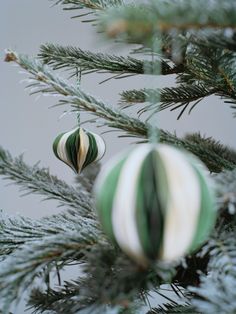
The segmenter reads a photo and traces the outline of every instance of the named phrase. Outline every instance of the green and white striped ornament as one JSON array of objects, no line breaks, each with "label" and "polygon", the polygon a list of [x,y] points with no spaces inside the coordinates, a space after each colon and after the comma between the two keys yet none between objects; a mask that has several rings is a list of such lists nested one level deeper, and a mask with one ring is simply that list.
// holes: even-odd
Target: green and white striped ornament
[{"label": "green and white striped ornament", "polygon": [[100,173],[95,184],[95,195],[97,208],[104,231],[122,250],[139,264],[146,265],[152,260],[174,261],[195,250],[204,242],[215,222],[216,214],[214,204],[214,196],[207,177],[207,170],[200,160],[189,153],[164,144],[141,144],[137,148],[113,158]]},{"label": "green and white striped ornament", "polygon": [[70,131],[63,133],[57,136],[53,144],[53,150],[56,157],[65,163],[73,169],[76,173],[80,173],[84,168],[93,162],[100,160],[103,156],[105,152],[105,143],[103,139],[98,135],[94,133],[86,131],[79,127],[78,127]]}]

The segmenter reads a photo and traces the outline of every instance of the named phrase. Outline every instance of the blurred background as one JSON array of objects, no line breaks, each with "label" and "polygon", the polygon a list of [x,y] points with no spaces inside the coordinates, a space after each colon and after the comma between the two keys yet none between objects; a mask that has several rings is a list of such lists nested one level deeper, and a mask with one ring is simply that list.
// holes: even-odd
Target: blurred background
[{"label": "blurred background", "polygon": [[[38,53],[40,45],[49,42],[65,45],[73,45],[96,52],[103,52],[126,55],[129,51],[126,47],[110,42],[105,42],[97,32],[95,27],[88,23],[81,23],[81,19],[70,19],[71,13],[63,11],[60,6],[51,7],[52,1],[46,0],[9,0],[1,2],[0,19],[0,50],[1,54],[0,71],[0,91],[1,95],[0,120],[0,145],[9,150],[14,157],[23,153],[25,161],[32,165],[40,160],[43,167],[49,167],[52,174],[54,174],[70,183],[74,182],[74,175],[71,169],[54,157],[52,150],[52,144],[55,137],[60,133],[71,129],[76,125],[76,116],[71,114],[62,115],[69,107],[48,108],[56,104],[57,99],[50,97],[29,96],[28,91],[23,90],[26,84],[22,82],[26,77],[19,68],[3,62],[5,49],[10,48],[22,53],[34,56]],[[178,113],[166,111],[161,113],[152,120],[163,129],[175,132],[180,136],[190,132],[201,131],[202,135],[211,136],[232,147],[236,148],[235,136],[236,126],[231,108],[216,97],[208,97],[197,106],[190,116],[186,114],[177,122]],[[160,78],[156,80],[147,76],[136,76],[119,80],[114,79],[102,84],[98,84],[110,75],[101,74],[92,74],[82,77],[82,89],[101,99],[111,106],[118,106],[119,94],[122,90],[150,86],[173,86],[174,78],[170,76]],[[0,209],[13,214],[19,214],[37,218],[58,212],[57,205],[54,201],[42,202],[40,196],[30,195],[21,199],[18,188],[0,178]],[[134,142],[133,140],[117,138],[118,132],[103,134],[107,147],[107,151],[102,163],[122,149]],[[86,127],[98,133],[104,131],[93,124]],[[81,121],[85,120],[89,116],[82,114]],[[132,109],[129,113],[136,115],[136,110]],[[23,313],[23,308],[19,308],[17,313]],[[65,72],[64,77],[69,75]]]}]

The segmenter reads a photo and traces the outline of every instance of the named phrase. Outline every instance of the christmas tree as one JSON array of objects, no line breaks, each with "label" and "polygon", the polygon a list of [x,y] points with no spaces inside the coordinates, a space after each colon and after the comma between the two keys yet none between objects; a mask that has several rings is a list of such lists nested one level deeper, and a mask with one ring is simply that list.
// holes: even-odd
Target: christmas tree
[{"label": "christmas tree", "polygon": [[[1,211],[0,226],[0,309],[3,314],[8,314],[27,292],[27,306],[32,313],[201,313],[236,313],[236,230],[235,223],[236,183],[236,151],[210,137],[204,137],[199,133],[189,134],[182,138],[158,127],[158,113],[163,110],[177,110],[179,119],[186,111],[190,113],[206,96],[214,95],[236,108],[236,32],[236,4],[234,0],[219,1],[185,0],[150,0],[137,3],[128,3],[118,0],[53,0],[54,4],[71,12],[74,18],[93,23],[101,39],[112,43],[117,41],[131,48],[131,55],[126,57],[120,55],[96,53],[69,46],[47,43],[43,45],[35,59],[11,50],[6,51],[5,60],[23,69],[27,76],[28,88],[31,94],[57,95],[60,106],[74,112],[77,118],[77,126],[57,136],[52,144],[55,157],[69,166],[76,174],[76,185],[71,186],[38,165],[30,166],[25,163],[22,156],[14,157],[4,148],[0,148],[0,175],[17,184],[26,192],[42,195],[46,200],[53,199],[65,208],[59,214],[36,220],[24,217],[12,217]],[[161,87],[125,90],[121,93],[119,102],[115,108],[82,90],[80,83],[85,73],[110,72],[115,79],[135,75],[146,75],[152,77],[174,75],[175,83],[173,87]],[[135,138],[136,143],[100,168],[106,145],[101,130],[119,131],[122,136]],[[71,279],[66,281],[61,280],[60,272],[73,266],[75,270]],[[83,128],[82,112],[92,113],[92,117]],[[137,105],[139,114],[132,116],[125,111]],[[97,134],[89,131],[89,122],[99,126]],[[69,70],[69,78],[64,79],[60,69]],[[57,283],[50,279],[56,274]]]}]

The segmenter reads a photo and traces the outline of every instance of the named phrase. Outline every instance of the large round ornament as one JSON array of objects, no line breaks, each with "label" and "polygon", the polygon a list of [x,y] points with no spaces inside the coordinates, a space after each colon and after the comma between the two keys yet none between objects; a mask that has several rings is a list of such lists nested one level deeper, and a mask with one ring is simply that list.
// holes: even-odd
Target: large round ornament
[{"label": "large round ornament", "polygon": [[165,144],[140,144],[137,148],[113,158],[100,173],[95,184],[95,192],[96,204],[102,225],[106,234],[128,255],[140,264],[147,265],[151,260],[174,261],[197,249],[205,240],[215,222],[216,215],[212,188],[209,183],[208,172],[202,162],[189,153]]},{"label": "large round ornament", "polygon": [[94,133],[86,131],[79,127],[78,127],[70,131],[63,133],[57,136],[53,144],[53,150],[56,157],[65,163],[72,168],[75,172],[80,173],[86,166],[95,161],[100,160],[103,156],[105,152],[105,144],[103,139],[98,135]]}]

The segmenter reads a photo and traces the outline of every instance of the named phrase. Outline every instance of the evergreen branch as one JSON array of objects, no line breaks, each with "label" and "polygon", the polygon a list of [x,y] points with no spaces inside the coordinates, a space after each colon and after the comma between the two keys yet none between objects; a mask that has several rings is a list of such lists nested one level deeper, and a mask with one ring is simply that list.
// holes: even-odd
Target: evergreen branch
[{"label": "evergreen branch", "polygon": [[[182,139],[185,141],[190,143],[194,143],[197,147],[198,146],[201,151],[201,155],[202,153],[204,156],[204,152],[211,152],[211,154],[218,154],[223,157],[223,159],[227,160],[231,163],[233,163],[236,158],[236,151],[227,147],[227,148],[218,141],[215,140],[210,137],[203,137],[198,133],[194,133],[192,134],[188,134]],[[199,157],[200,155],[200,151],[198,155]],[[233,169],[232,167],[231,170]]]},{"label": "evergreen branch", "polygon": [[[173,107],[171,110],[181,108],[179,118],[188,107],[189,103],[193,101],[193,103],[189,110],[189,114],[195,106],[202,100],[202,98],[213,94],[222,98],[226,103],[230,103],[232,108],[236,108],[236,78],[234,68],[235,70],[235,54],[226,50],[217,49],[209,43],[210,47],[201,43],[201,39],[199,42],[195,39],[194,46],[190,36],[190,45],[185,56],[185,63],[183,73],[179,73],[177,77],[177,83],[180,83],[177,87],[158,89],[147,89],[124,91],[121,95],[121,102],[128,103],[135,103],[148,102],[151,104],[140,110],[140,113],[150,110],[154,110],[154,113],[160,110]],[[160,101],[159,105],[156,104]]]},{"label": "evergreen branch", "polygon": [[217,274],[212,274],[211,276],[205,277],[202,276],[201,280],[201,284],[199,288],[195,290],[196,289],[191,289],[196,295],[192,303],[195,308],[201,313],[211,314],[214,313],[235,313],[236,309],[236,301],[235,303],[236,297],[235,293],[236,285],[235,286],[236,279],[235,274],[230,273],[226,274],[220,274],[218,271]]},{"label": "evergreen branch", "polygon": [[153,98],[158,100],[160,96],[160,90],[158,89],[152,89],[142,88],[144,89],[136,90],[137,89],[130,90],[126,90],[122,92],[121,93],[121,103],[125,105],[126,104],[128,104],[127,107],[131,104],[136,103],[143,103],[147,101],[149,96],[152,99],[151,95],[153,94]]},{"label": "evergreen branch", "polygon": [[[148,292],[151,285],[157,285],[170,279],[175,271],[174,266],[156,264],[148,270],[142,270],[137,266],[118,250],[99,239],[100,243],[98,245],[94,245],[98,238],[97,232],[93,233],[86,228],[79,231],[81,232],[69,232],[54,236],[44,238],[44,241],[29,243],[13,253],[2,263],[2,267],[0,271],[0,296],[3,303],[3,310],[7,311],[10,305],[13,301],[17,301],[21,294],[28,288],[30,289],[35,278],[42,274],[43,269],[48,273],[57,265],[61,268],[64,265],[75,260],[82,262],[87,261],[84,265],[84,274],[89,275],[80,280],[79,286],[75,286],[65,292],[60,289],[47,297],[51,304],[46,304],[51,310],[60,309],[57,313],[78,313],[78,311],[85,307],[89,310],[98,308],[117,307],[129,310],[133,309],[133,302],[138,298],[143,298],[144,294]],[[37,310],[42,310],[42,295],[37,294],[35,302],[31,297],[30,305],[35,305]],[[64,293],[68,294],[62,300],[61,297]],[[71,310],[67,312],[68,307]]]},{"label": "evergreen branch", "polygon": [[[55,5],[61,5],[63,8],[63,10],[69,11],[88,10],[88,12],[79,14],[71,17],[73,18],[83,17],[86,16],[91,15],[96,16],[98,12],[104,10],[109,7],[114,6],[119,6],[123,4],[123,0],[49,0],[55,2]],[[85,22],[92,22],[96,20],[95,16],[93,18],[82,21]]]},{"label": "evergreen branch", "polygon": [[208,314],[215,313],[235,313],[236,309],[236,258],[235,221],[231,227],[222,225],[222,227],[217,230],[203,250],[203,254],[207,253],[211,256],[208,268],[208,275],[201,275],[201,283],[199,287],[191,287],[190,291],[196,294],[191,303],[193,304],[198,311]]},{"label": "evergreen branch", "polygon": [[76,310],[79,310],[89,306],[96,301],[92,297],[86,298],[79,297],[82,283],[83,279],[79,279],[71,282],[65,282],[64,286],[63,286],[56,290],[50,289],[48,291],[44,291],[40,288],[34,289],[31,292],[30,298],[28,302],[29,309],[34,309],[34,313],[43,313],[46,311],[55,311],[59,314],[65,313],[70,314],[74,313],[73,308],[76,307]]},{"label": "evergreen branch", "polygon": [[[45,292],[40,289],[33,290],[29,303],[33,307],[40,313],[44,310],[54,310],[58,313],[66,313],[70,314],[78,313],[83,308],[89,312],[92,308],[96,313],[101,313],[97,310],[102,308],[107,309],[114,310],[118,307],[120,313],[133,313],[132,308],[143,305],[143,299],[151,284],[156,284],[168,279],[173,270],[171,267],[161,268],[157,265],[150,271],[141,270],[137,267],[119,251],[107,246],[98,246],[93,248],[87,255],[88,259],[84,271],[89,276],[77,279],[76,281],[66,283],[64,287],[49,291],[49,293]],[[45,299],[46,296],[47,301],[45,304]]]},{"label": "evergreen branch", "polygon": [[119,57],[112,55],[108,55],[100,53],[93,53],[88,51],[84,51],[79,48],[74,47],[70,46],[65,47],[57,45],[51,44],[47,44],[41,46],[39,57],[41,58],[44,63],[51,65],[54,69],[67,68],[74,71],[74,74],[78,69],[82,72],[86,71],[91,70],[95,72],[101,70],[118,73],[134,73],[138,74],[144,72],[143,67],[143,61],[129,57]]},{"label": "evergreen branch", "polygon": [[0,218],[0,254],[3,258],[19,247],[27,242],[31,242],[39,240],[49,236],[55,235],[59,235],[69,230],[74,232],[78,231],[79,232],[82,228],[86,228],[93,233],[98,227],[97,221],[90,219],[82,217],[81,216],[76,209],[72,210],[68,210],[68,211],[51,216],[50,219],[46,217],[39,220],[33,220],[29,218],[20,216],[14,217],[1,213]]},{"label": "evergreen branch", "polygon": [[97,246],[93,246],[91,250],[86,253],[87,262],[84,268],[85,273],[90,274],[84,283],[83,288],[85,295],[97,296],[97,300],[102,300],[110,304],[122,304],[126,300],[128,304],[139,298],[143,300],[141,294],[143,291],[143,296],[151,290],[163,283],[169,282],[176,272],[175,267],[175,263],[169,264],[161,263],[154,263],[147,269],[140,268],[139,265],[135,264],[123,253],[116,247],[112,247],[109,245],[104,245],[98,244]]},{"label": "evergreen branch", "polygon": [[192,0],[186,0],[174,2],[170,0],[165,1],[159,0],[148,1],[148,4],[132,5],[107,10],[103,17],[101,27],[106,31],[109,36],[114,37],[126,34],[130,37],[141,40],[141,42],[145,41],[145,37],[149,39],[153,36],[153,31],[158,30],[166,32],[172,29],[183,30],[209,28],[223,29],[224,28],[236,28],[236,8],[235,1],[233,0],[224,1],[214,0],[209,3],[203,0],[196,1]]},{"label": "evergreen branch", "polygon": [[[219,209],[226,210],[231,215],[236,213],[236,170],[231,170],[233,171],[225,171],[219,174],[213,176],[214,179],[216,183],[216,191],[218,199],[219,207]],[[230,219],[232,218],[231,216]]]},{"label": "evergreen branch", "polygon": [[192,46],[189,50],[186,56],[186,66],[187,70],[186,73],[178,75],[178,82],[186,84],[196,84],[196,83],[204,85],[208,88],[211,88],[215,90],[215,94],[227,100],[225,102],[236,104],[236,78],[234,68],[235,70],[235,55],[231,52],[225,52],[221,50],[213,48],[208,48],[201,46]]},{"label": "evergreen branch", "polygon": [[7,257],[1,264],[0,275],[0,295],[2,303],[1,306],[5,314],[8,311],[13,302],[17,302],[20,298],[23,292],[33,284],[35,278],[39,276],[44,271],[48,273],[53,270],[56,264],[60,268],[72,261],[82,261],[85,252],[90,249],[97,241],[97,231],[93,232],[87,228],[81,228],[75,232],[65,232],[61,234],[46,237],[41,240],[30,243],[27,243]]},{"label": "evergreen branch", "polygon": [[[196,133],[189,135],[182,139],[178,138],[168,132],[166,137],[160,137],[160,142],[165,142],[172,145],[182,147],[188,150],[200,158],[207,166],[210,171],[215,172],[222,172],[223,168],[228,169],[234,169],[235,157],[235,152],[232,150],[224,146],[218,142],[211,138],[205,138]],[[216,165],[216,158],[219,163]]]},{"label": "evergreen branch", "polygon": [[[65,205],[76,209],[82,216],[87,217],[94,217],[93,205],[90,199],[90,194],[84,189],[82,184],[78,182],[79,188],[79,193],[72,187],[63,181],[58,179],[56,176],[52,176],[47,169],[41,168],[37,164],[32,167],[28,165],[23,161],[22,156],[14,158],[6,151],[0,147],[0,175],[4,176],[5,178],[14,182],[21,187],[22,190],[27,191],[31,193],[39,194],[45,196],[45,200],[53,199],[58,200],[60,205]],[[83,174],[80,176],[84,176]]]},{"label": "evergreen branch", "polygon": [[199,85],[186,85],[182,84],[176,87],[157,89],[149,89],[145,88],[140,90],[131,90],[125,91],[121,93],[122,102],[133,103],[138,103],[149,102],[152,104],[157,104],[158,100],[159,100],[161,104],[160,106],[160,110],[163,110],[172,106],[179,103],[188,103],[213,94],[214,90],[207,89],[206,87]]},{"label": "evergreen branch", "polygon": [[189,38],[185,37],[186,44],[192,43],[193,44],[199,47],[219,49],[224,50],[224,49],[229,51],[236,52],[236,35],[235,31],[231,30],[229,30],[230,35],[227,35],[227,32],[218,31],[216,32],[210,32],[201,31],[203,32],[192,33],[190,37]]},{"label": "evergreen branch", "polygon": [[[147,55],[153,59],[157,57],[167,61],[169,65],[172,65],[173,73],[180,73],[185,71],[185,55],[188,43],[187,36],[183,33],[176,33],[173,37],[173,34],[165,33],[155,33],[153,37],[147,40],[146,36],[143,41],[141,38],[132,37],[125,37],[126,42],[129,44],[139,44],[132,48],[131,53],[138,54]],[[121,43],[123,39],[125,39],[121,38]],[[156,73],[159,69],[157,68]]]},{"label": "evergreen branch", "polygon": [[[210,29],[196,30],[191,29],[188,33],[182,32],[177,35],[177,42],[180,46],[184,48],[185,53],[187,52],[186,49],[188,46],[188,50],[192,45],[202,48],[224,50],[228,52],[236,52],[236,33],[234,29],[230,28],[228,29],[218,30],[214,30]],[[162,38],[165,43],[161,43],[162,50],[163,56],[164,54],[167,59],[171,59],[171,53],[175,53],[174,52],[171,46],[174,38],[170,33],[167,37],[164,32]]]},{"label": "evergreen branch", "polygon": [[[236,274],[236,251],[235,230],[236,232],[235,225],[235,219],[232,219],[233,223],[222,227],[220,226],[213,235],[202,250],[202,255],[206,252],[209,254],[210,258],[208,265],[208,272],[212,272],[216,270],[221,274],[226,274],[230,272]],[[220,237],[218,236],[220,231]]]},{"label": "evergreen branch", "polygon": [[129,314],[136,313],[131,311],[130,307],[128,312],[125,308],[120,305],[109,305],[105,303],[103,304],[99,303],[96,297],[91,295],[87,296],[83,294],[83,289],[84,281],[81,277],[77,280],[69,282],[65,282],[64,286],[60,287],[56,290],[50,289],[48,291],[44,291],[40,288],[32,290],[28,304],[30,309],[34,309],[34,313],[43,313],[47,311],[52,311],[58,314],[70,314],[83,313],[110,314],[111,312],[115,314],[125,314],[125,313]]},{"label": "evergreen branch", "polygon": [[180,114],[178,118],[180,117],[191,102],[194,102],[189,111],[190,113],[195,104],[200,102],[203,98],[214,94],[215,90],[212,88],[208,88],[202,85],[194,84],[196,85],[190,85],[180,84],[179,86],[170,88],[156,89],[151,89],[131,90],[125,91],[121,93],[121,101],[128,103],[138,103],[149,102],[149,104],[147,105],[138,112],[143,113],[152,109],[153,113],[161,111],[171,107],[171,111],[182,108]]},{"label": "evergreen branch", "polygon": [[[8,52],[5,59],[8,62],[13,61],[20,65],[24,69],[31,74],[31,78],[32,83],[29,87],[34,87],[34,93],[41,93],[57,95],[65,97],[60,101],[60,104],[70,104],[76,110],[83,110],[91,113],[105,121],[104,124],[110,127],[125,131],[129,136],[142,137],[146,140],[150,126],[148,123],[144,123],[138,119],[129,116],[108,106],[101,101],[96,100],[95,98],[84,92],[76,86],[74,86],[63,80],[49,69],[50,68],[36,60],[32,60],[27,57],[12,52]],[[159,129],[160,141],[175,145],[176,146],[183,147],[199,157],[208,167],[212,172],[219,172],[223,169],[233,169],[236,164],[235,154],[231,154],[232,151],[211,139],[203,139],[203,145],[199,144],[201,141],[199,136],[196,136],[197,140],[197,144],[192,140],[181,139],[174,135]],[[220,148],[220,154],[216,151]],[[222,151],[224,151],[224,154],[222,158]],[[230,156],[230,158],[226,158],[226,156]]]},{"label": "evergreen branch", "polygon": [[55,5],[60,5],[65,6],[64,10],[75,10],[87,8],[87,9],[98,10],[103,10],[108,7],[113,6],[122,5],[123,1],[121,0],[50,0],[55,2]]},{"label": "evergreen branch", "polygon": [[52,311],[58,314],[74,314],[78,313],[111,314],[136,314],[130,310],[125,309],[118,305],[117,306],[113,306],[105,304],[100,304],[96,302],[96,299],[91,296],[88,297],[80,295],[81,287],[81,279],[71,282],[66,282],[64,286],[59,289],[55,290],[51,289],[45,292],[40,289],[34,289],[31,294],[30,299],[28,303],[30,309],[34,309],[34,313],[43,313],[48,311]]},{"label": "evergreen branch", "polygon": [[101,53],[93,53],[88,51],[84,51],[79,48],[74,47],[70,46],[65,47],[58,45],[50,44],[46,44],[41,46],[41,50],[39,56],[43,61],[45,63],[53,66],[53,69],[60,69],[65,68],[72,71],[74,75],[79,71],[83,73],[87,71],[91,73],[98,71],[101,71],[124,74],[126,73],[143,74],[153,74],[156,72],[152,69],[160,68],[160,74],[165,75],[179,73],[183,70],[180,66],[171,67],[166,61],[162,60],[157,60],[153,62],[145,60],[140,60],[129,56],[127,57],[110,55]]},{"label": "evergreen branch", "polygon": [[194,307],[189,304],[179,305],[168,303],[163,305],[161,305],[155,308],[153,308],[145,314],[177,314],[175,313],[184,314],[201,314],[201,313],[196,311]]},{"label": "evergreen branch", "polygon": [[108,120],[106,124],[107,126],[123,130],[132,136],[139,136],[144,137],[147,133],[147,128],[145,124],[138,120],[113,109],[106,105],[101,101],[97,100],[90,95],[84,92],[76,86],[74,86],[62,79],[50,70],[51,69],[37,60],[32,60],[25,56],[16,54],[12,52],[9,52],[6,57],[5,61],[14,61],[33,76],[31,76],[32,83],[27,87],[34,87],[34,93],[40,93],[51,94],[60,96],[64,96],[63,100],[59,103],[64,104],[71,104],[73,108],[90,112],[98,117]]}]

